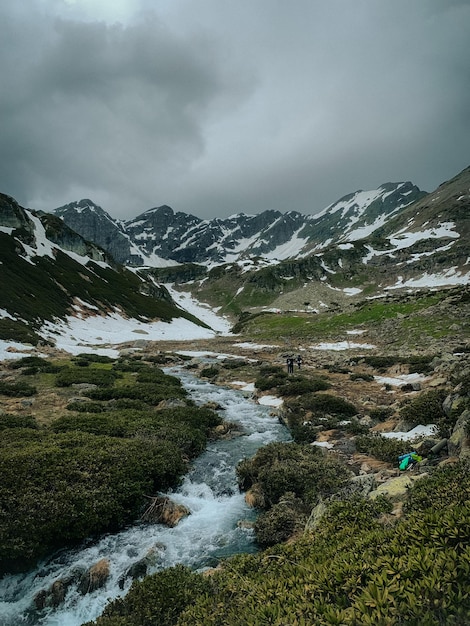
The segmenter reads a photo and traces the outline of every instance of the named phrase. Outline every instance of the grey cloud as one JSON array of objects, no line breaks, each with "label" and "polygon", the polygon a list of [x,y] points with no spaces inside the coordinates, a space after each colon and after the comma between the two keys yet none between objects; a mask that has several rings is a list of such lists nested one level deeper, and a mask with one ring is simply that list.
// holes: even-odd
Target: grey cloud
[{"label": "grey cloud", "polygon": [[224,88],[225,77],[211,42],[203,38],[181,38],[165,29],[156,19],[148,19],[143,23],[127,26],[50,20],[41,46],[35,46],[34,55],[28,55],[29,45],[21,36],[19,25],[9,33],[8,51],[14,46],[20,57],[20,74],[12,71],[13,59],[6,59],[2,65],[3,95],[0,101],[0,116],[6,121],[1,130],[0,188],[28,204],[43,198],[44,208],[56,198],[81,191],[111,198],[119,211],[134,211],[139,200],[149,202],[149,189],[158,203],[159,187],[168,178],[182,176],[192,160],[203,150],[202,123],[222,91],[230,91],[237,98],[236,87]]},{"label": "grey cloud", "polygon": [[60,0],[3,1],[0,13],[5,32],[0,42],[0,118],[0,190],[35,208],[50,208],[83,197],[90,197],[114,215],[125,218],[162,203],[206,218],[241,211],[253,213],[269,208],[315,212],[352,190],[373,188],[386,181],[410,180],[429,191],[468,165],[470,91],[468,30],[470,19],[469,2],[430,0],[379,2],[375,0],[300,0],[293,4],[278,0],[199,0],[197,13],[192,1],[162,2],[158,11],[150,0],[135,1],[141,12],[126,24],[83,20],[67,18]]}]

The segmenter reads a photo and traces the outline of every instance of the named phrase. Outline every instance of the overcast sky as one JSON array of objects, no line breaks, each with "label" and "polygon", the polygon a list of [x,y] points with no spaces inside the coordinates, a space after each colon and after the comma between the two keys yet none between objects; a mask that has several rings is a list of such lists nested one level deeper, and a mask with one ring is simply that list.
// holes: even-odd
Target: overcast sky
[{"label": "overcast sky", "polygon": [[292,210],[314,214],[347,193],[377,188],[383,182],[409,180],[429,192],[470,164],[470,0],[118,0],[1,0],[0,9],[0,191],[16,198],[23,206],[45,210],[88,197],[115,217],[127,219],[161,204],[204,218],[225,217],[236,212],[257,213],[265,209]]}]

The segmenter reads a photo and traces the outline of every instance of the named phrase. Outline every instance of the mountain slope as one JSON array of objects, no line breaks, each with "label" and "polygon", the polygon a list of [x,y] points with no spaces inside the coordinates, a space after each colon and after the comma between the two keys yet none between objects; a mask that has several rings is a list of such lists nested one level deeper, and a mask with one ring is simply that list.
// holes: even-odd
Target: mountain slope
[{"label": "mountain slope", "polygon": [[128,270],[116,264],[105,251],[86,241],[54,215],[36,213],[20,207],[13,198],[0,193],[0,279],[2,286],[0,293],[0,339],[23,341],[35,343],[40,339],[45,324],[75,316],[83,318],[96,315],[118,314],[123,317],[144,321],[159,319],[168,322],[175,318],[183,318],[199,325],[204,324],[175,304],[166,289],[148,277]]},{"label": "mountain slope", "polygon": [[[266,309],[318,311],[345,305],[361,298],[383,296],[397,289],[407,290],[464,285],[470,283],[470,266],[468,253],[470,202],[470,167],[434,191],[420,198],[408,206],[397,207],[396,203],[412,195],[409,185],[404,184],[396,197],[396,191],[384,187],[383,192],[361,192],[344,198],[327,209],[316,219],[325,238],[322,244],[314,245],[312,253],[274,262],[261,259],[240,260],[211,270],[201,276],[189,267],[153,271],[157,279],[179,283],[182,288],[190,289],[199,298],[232,313],[247,311],[255,312]],[[335,218],[341,227],[335,225]]]}]

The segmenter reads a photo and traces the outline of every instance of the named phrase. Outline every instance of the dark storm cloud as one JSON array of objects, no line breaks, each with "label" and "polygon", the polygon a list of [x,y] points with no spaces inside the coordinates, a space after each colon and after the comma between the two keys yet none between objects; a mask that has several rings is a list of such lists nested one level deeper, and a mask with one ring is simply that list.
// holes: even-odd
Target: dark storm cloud
[{"label": "dark storm cloud", "polygon": [[294,4],[278,0],[199,0],[197,13],[189,0],[163,0],[158,4],[144,0],[120,0],[130,16],[120,24],[113,19],[113,2],[99,4],[109,11],[105,20],[80,11],[81,0],[77,0],[73,12],[61,0],[4,0],[0,9],[4,32],[0,42],[0,118],[0,190],[35,208],[51,208],[85,196],[93,199],[115,216],[128,217],[163,202],[205,218],[242,211],[254,213],[269,208],[315,212],[352,190],[374,188],[384,181],[410,180],[429,191],[468,165],[470,92],[468,28],[470,24],[470,7],[468,2],[431,0],[380,2],[373,0],[300,0]]},{"label": "dark storm cloud", "polygon": [[0,111],[2,121],[1,138],[0,189],[37,208],[53,208],[58,198],[74,200],[77,193],[100,196],[110,203],[109,210],[132,212],[159,198],[159,188],[168,178],[181,176],[203,149],[201,126],[210,109],[217,106],[218,94],[230,99],[234,86],[227,85],[212,43],[200,36],[179,37],[170,32],[152,15],[147,15],[145,22],[127,26],[49,19],[43,22],[38,15],[12,17],[8,24],[9,41],[1,40],[0,56],[2,83]]}]

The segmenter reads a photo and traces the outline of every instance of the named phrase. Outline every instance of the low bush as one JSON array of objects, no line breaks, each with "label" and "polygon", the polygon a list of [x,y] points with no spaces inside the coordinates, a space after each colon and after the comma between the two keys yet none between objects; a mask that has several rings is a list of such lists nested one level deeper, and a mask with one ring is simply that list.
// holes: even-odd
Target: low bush
[{"label": "low bush", "polygon": [[317,447],[292,443],[273,443],[261,448],[252,459],[242,461],[237,467],[237,475],[240,487],[245,490],[250,488],[255,483],[259,484],[263,493],[267,509],[279,502],[283,495],[291,491],[307,506],[314,506],[318,497],[332,494],[345,484],[349,477],[349,472],[342,463],[327,455]]},{"label": "low bush", "polygon": [[385,370],[400,362],[400,358],[395,356],[364,355],[363,361],[368,365],[378,370]]},{"label": "low bush", "polygon": [[0,415],[0,431],[9,428],[20,428],[37,429],[38,427],[37,423],[33,415],[16,415],[4,413]]},{"label": "low bush", "polygon": [[394,409],[388,407],[382,406],[384,407],[379,407],[370,410],[369,415],[372,420],[380,422],[386,421],[388,419],[394,414]]},{"label": "low bush", "polygon": [[[390,513],[391,505],[385,498],[379,498],[373,501],[356,497],[346,501],[333,502],[314,531],[304,533],[297,541],[275,546],[257,554],[236,556],[225,562],[224,566],[210,576],[197,575],[203,588],[198,588],[193,577],[168,570],[151,576],[133,585],[128,596],[112,603],[101,618],[93,623],[97,626],[155,626],[159,624],[181,626],[200,624],[207,626],[242,626],[333,624],[348,626],[368,625],[399,626],[405,624],[412,626],[465,626],[470,614],[469,577],[470,510],[468,487],[470,472],[468,467],[459,466],[418,481],[409,494],[427,498],[425,502],[414,501],[416,506],[394,525],[384,524],[384,514]],[[186,598],[184,602],[174,601],[175,612],[162,616],[160,604],[168,594],[170,607],[175,593]],[[288,514],[283,514],[286,527],[293,522]],[[441,493],[433,506],[432,497],[436,489]],[[272,523],[273,531],[282,530],[282,524]],[[171,579],[171,587],[165,592],[165,586]]]},{"label": "low bush", "polygon": [[101,355],[93,353],[81,353],[71,358],[73,363],[79,362],[77,361],[92,363],[110,364],[115,363],[116,359],[105,355]]},{"label": "low bush", "polygon": [[434,355],[419,355],[395,356],[365,355],[367,356],[362,357],[365,363],[380,371],[384,371],[393,366],[399,364],[404,365],[408,365],[409,373],[426,373],[432,370],[431,363],[434,358]]},{"label": "low bush", "polygon": [[106,405],[98,402],[80,401],[73,401],[68,404],[66,408],[71,411],[75,411],[83,413],[100,413],[106,410]]},{"label": "low bush", "polygon": [[289,409],[295,412],[309,412],[321,416],[330,415],[342,418],[346,418],[357,415],[358,411],[354,405],[348,401],[340,397],[324,393],[310,393],[302,396],[296,400],[288,403]]},{"label": "low bush", "polygon": [[282,384],[278,385],[277,388],[278,393],[282,396],[296,396],[328,389],[330,385],[326,380],[318,378],[307,378],[302,376],[298,376],[294,378],[291,378]]},{"label": "low bush", "polygon": [[63,367],[57,375],[56,378],[56,386],[61,387],[68,387],[74,384],[88,383],[96,385],[100,387],[111,387],[119,376],[116,372],[109,370],[85,367],[76,367]]},{"label": "low bush", "polygon": [[0,381],[0,395],[11,397],[29,397],[35,395],[37,391],[36,387],[22,382],[11,383],[3,381]]},{"label": "low bush", "polygon": [[43,370],[50,366],[50,362],[42,357],[34,356],[28,356],[12,361],[9,365],[9,369],[20,369],[26,367],[34,367],[39,369],[37,370]]},{"label": "low bush", "polygon": [[226,359],[222,361],[222,364],[224,368],[230,370],[234,370],[242,368],[246,366],[247,364],[245,360],[241,359]]},{"label": "low bush", "polygon": [[265,366],[261,367],[258,375],[255,381],[255,386],[259,391],[264,391],[276,388],[280,385],[283,385],[287,380],[287,373],[279,366],[271,365],[273,366]]},{"label": "low bush", "polygon": [[449,421],[443,409],[443,403],[448,393],[445,389],[432,389],[421,393],[416,397],[405,402],[401,407],[399,411],[400,417],[412,428],[420,424],[443,424]]},{"label": "low bush", "polygon": [[373,435],[361,435],[356,438],[356,447],[358,452],[365,453],[378,459],[389,463],[398,464],[398,456],[410,450],[410,445],[409,443],[396,438],[386,438],[378,434]]},{"label": "low bush", "polygon": [[210,579],[195,573],[183,565],[178,565],[152,576],[148,576],[140,581],[135,581],[125,599],[119,599],[115,600],[107,606],[102,616],[93,622],[89,622],[83,626],[105,626],[175,626],[179,616],[184,610],[192,605],[196,598],[206,594],[212,587]]},{"label": "low bush", "polygon": [[118,387],[94,389],[86,391],[86,396],[93,400],[97,400],[106,401],[128,399],[141,401],[154,407],[164,400],[179,398],[185,398],[187,393],[182,387],[174,386],[169,386],[165,384],[143,383],[138,383],[131,385],[123,385]]},{"label": "low bush", "polygon": [[267,511],[260,514],[255,523],[254,528],[257,542],[262,549],[266,548],[286,541],[296,534],[302,531],[307,520],[307,512],[304,503],[292,493],[286,493],[279,502],[274,505]]},{"label": "low bush", "polygon": [[350,376],[350,380],[355,381],[357,380],[362,381],[370,382],[374,380],[374,376],[369,374],[361,373],[351,373]]},{"label": "low bush", "polygon": [[424,480],[420,480],[414,485],[413,489],[409,491],[404,510],[408,512],[423,512],[427,510],[441,511],[453,503],[462,504],[466,502],[470,502],[470,464],[468,461],[445,466],[438,468],[429,476]]}]

